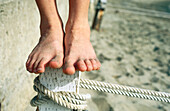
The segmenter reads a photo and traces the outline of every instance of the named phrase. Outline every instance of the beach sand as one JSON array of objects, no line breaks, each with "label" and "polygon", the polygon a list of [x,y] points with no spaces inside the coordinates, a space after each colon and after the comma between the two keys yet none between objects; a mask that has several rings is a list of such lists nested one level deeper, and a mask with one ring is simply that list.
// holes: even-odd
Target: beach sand
[{"label": "beach sand", "polygon": [[[91,35],[91,42],[102,65],[100,70],[96,71],[86,72],[82,74],[82,78],[84,78],[117,84],[131,86],[159,91],[170,92],[170,19],[166,19],[154,17],[144,16],[133,14],[127,13],[123,13],[117,9],[107,6],[106,9],[101,26],[100,32],[92,30]],[[92,99],[88,101],[89,111],[170,111],[170,104],[166,103],[154,101],[116,95],[81,89],[81,93],[89,93],[92,95]],[[137,7],[167,12],[170,12],[170,2],[161,0],[142,0],[144,1],[136,0],[123,0],[115,1],[109,0],[108,3],[110,5],[124,5],[133,7]],[[90,12],[89,19],[91,25],[93,17],[94,12]]]}]

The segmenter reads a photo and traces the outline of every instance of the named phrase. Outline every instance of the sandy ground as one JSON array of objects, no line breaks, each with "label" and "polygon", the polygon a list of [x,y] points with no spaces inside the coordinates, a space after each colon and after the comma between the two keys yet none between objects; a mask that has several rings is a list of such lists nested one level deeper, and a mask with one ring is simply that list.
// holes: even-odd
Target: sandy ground
[{"label": "sandy ground", "polygon": [[[95,49],[97,55],[102,65],[101,69],[98,71],[86,72],[81,77],[90,79],[119,84],[123,85],[127,85],[136,87],[160,91],[170,92],[170,19],[166,19],[151,17],[119,12],[119,10],[116,10],[110,7],[107,7],[105,13],[102,23],[101,30],[98,32],[93,30],[91,34],[91,41]],[[81,92],[88,93],[92,94],[92,100],[89,101],[89,111],[170,111],[170,105],[166,103],[152,101],[115,95],[93,91],[81,90]],[[121,1],[123,0],[115,1],[109,0],[108,4],[114,4],[133,6],[144,8],[148,8],[152,9],[166,12],[170,12],[170,2],[161,0],[142,0],[144,1],[135,0]],[[92,18],[91,13],[89,20],[91,23]]]}]

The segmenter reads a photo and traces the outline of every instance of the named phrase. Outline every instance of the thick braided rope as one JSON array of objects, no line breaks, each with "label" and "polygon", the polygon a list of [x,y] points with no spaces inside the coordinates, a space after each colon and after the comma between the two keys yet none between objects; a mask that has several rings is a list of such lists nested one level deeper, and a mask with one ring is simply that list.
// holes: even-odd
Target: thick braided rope
[{"label": "thick braided rope", "polygon": [[80,85],[82,88],[84,84],[85,85],[97,87],[112,89],[124,91],[128,92],[137,93],[143,94],[145,95],[156,96],[166,98],[170,98],[170,93],[160,92],[149,90],[138,88],[126,86],[115,84],[113,84],[102,82],[91,80],[84,79],[80,79]]},{"label": "thick braided rope", "polygon": [[146,99],[157,101],[160,101],[170,103],[170,99],[168,98],[161,97],[149,95],[137,93],[130,92],[121,90],[112,89],[101,87],[95,86],[84,84],[80,84],[81,89],[82,88],[94,90],[98,91],[103,92],[111,93],[121,95],[132,97]]},{"label": "thick braided rope", "polygon": [[[62,106],[66,107],[70,109],[79,109],[83,110],[86,109],[87,105],[84,103],[87,103],[83,100],[86,100],[86,97],[79,94],[74,93],[70,92],[69,93],[65,92],[58,92],[56,93],[49,90],[41,84],[40,83],[39,79],[37,78],[39,77],[35,78],[34,83],[35,87],[39,89],[36,89],[37,92],[38,90],[42,93],[47,96],[58,104]],[[42,103],[47,101],[47,98],[43,98],[39,99],[38,98],[34,98],[33,100],[32,98],[31,104],[34,106],[42,104]],[[71,98],[72,97],[74,98]]]},{"label": "thick braided rope", "polygon": [[40,106],[42,104],[47,102],[48,100],[49,102],[49,98],[45,96],[42,98],[38,98],[38,95],[36,96],[32,99],[30,103],[33,107]]},{"label": "thick braided rope", "polygon": [[[80,87],[82,88],[94,90],[104,92],[116,94],[121,95],[138,98],[147,99],[156,101],[160,101],[170,103],[170,93],[160,92],[149,90],[132,87],[120,85],[107,83],[103,82],[95,81],[94,80],[80,79]],[[34,81],[34,90],[45,95],[41,98],[38,98],[38,96],[36,96],[32,99],[31,104],[33,106],[38,106],[45,102],[49,100],[49,98],[51,99],[60,105],[71,109],[79,109],[83,110],[86,109],[87,106],[85,101],[87,98],[88,100],[87,95],[83,95],[77,94],[73,92],[63,92],[65,91],[57,92],[53,92],[49,90],[41,84],[40,83],[38,76]]]},{"label": "thick braided rope", "polygon": [[[55,94],[59,95],[59,96],[65,100],[74,104],[81,105],[82,104],[86,104],[86,100],[90,98],[88,94],[86,95],[80,95],[73,92],[67,92],[61,91],[56,93],[55,91]],[[43,95],[44,95],[43,99],[39,100],[42,101],[44,101],[44,98],[46,102],[47,99],[47,97],[49,101],[49,98],[46,96],[34,85],[35,86],[33,86],[35,91],[42,94]],[[37,97],[34,98],[37,99]]]}]

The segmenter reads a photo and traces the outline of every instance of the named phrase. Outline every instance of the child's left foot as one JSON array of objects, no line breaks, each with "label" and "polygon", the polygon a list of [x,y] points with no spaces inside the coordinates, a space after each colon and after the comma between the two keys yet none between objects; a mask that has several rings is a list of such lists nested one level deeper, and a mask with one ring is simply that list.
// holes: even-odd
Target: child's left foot
[{"label": "child's left foot", "polygon": [[65,54],[64,63],[63,72],[70,75],[75,73],[75,70],[84,71],[98,70],[99,69],[101,65],[97,58],[94,50],[90,41],[90,28],[88,24],[89,23],[81,23],[81,26],[73,24],[72,24],[68,22],[66,26],[66,34],[64,40],[65,38]]}]

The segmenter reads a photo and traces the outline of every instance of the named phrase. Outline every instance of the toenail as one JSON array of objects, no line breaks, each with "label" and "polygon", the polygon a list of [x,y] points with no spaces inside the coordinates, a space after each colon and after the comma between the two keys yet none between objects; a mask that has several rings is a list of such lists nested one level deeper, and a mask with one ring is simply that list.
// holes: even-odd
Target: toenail
[{"label": "toenail", "polygon": [[31,72],[32,72],[32,68],[27,69]]},{"label": "toenail", "polygon": [[37,71],[41,71],[42,69],[43,68],[38,68]]},{"label": "toenail", "polygon": [[80,65],[80,67],[84,67],[84,65]]},{"label": "toenail", "polygon": [[32,73],[34,71],[31,70],[28,72]]}]

